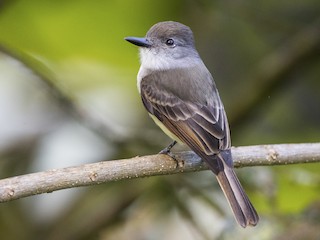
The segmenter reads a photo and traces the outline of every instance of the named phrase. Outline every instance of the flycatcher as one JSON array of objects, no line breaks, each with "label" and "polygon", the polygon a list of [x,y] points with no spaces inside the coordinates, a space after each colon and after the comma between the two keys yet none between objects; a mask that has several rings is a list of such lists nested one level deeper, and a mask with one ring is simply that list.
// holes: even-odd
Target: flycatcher
[{"label": "flycatcher", "polygon": [[[259,217],[241,185],[233,169],[233,161],[231,153],[231,141],[229,127],[225,111],[213,78],[203,62],[195,48],[193,34],[190,28],[178,22],[169,21],[158,23],[151,27],[144,38],[128,37],[124,39],[140,47],[140,54],[141,66],[137,78],[137,84],[144,105],[150,115],[165,133],[175,140],[181,141],[187,145],[208,164],[209,168],[214,172],[238,223],[243,227],[250,225],[254,226],[258,223]],[[167,150],[173,146],[175,142]]]}]

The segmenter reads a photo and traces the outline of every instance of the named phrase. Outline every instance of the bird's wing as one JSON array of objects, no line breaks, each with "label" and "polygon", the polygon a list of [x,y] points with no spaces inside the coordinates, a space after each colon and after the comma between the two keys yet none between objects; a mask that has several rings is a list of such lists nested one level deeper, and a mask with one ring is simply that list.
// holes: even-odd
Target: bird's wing
[{"label": "bird's wing", "polygon": [[[196,90],[191,88],[198,87],[192,83],[191,74],[174,74],[164,71],[159,74],[155,73],[146,76],[141,80],[140,87],[141,95],[144,105],[148,111],[161,121],[164,126],[199,155],[204,154],[208,156],[219,153],[222,150],[230,148],[230,140],[228,123],[224,109],[218,94],[214,87],[210,90],[201,88]],[[174,86],[167,81],[176,81],[171,77],[178,77],[182,84],[193,85],[183,87],[175,82]],[[200,98],[195,96],[195,92],[199,93],[200,90],[200,94],[207,95],[209,99]]]}]

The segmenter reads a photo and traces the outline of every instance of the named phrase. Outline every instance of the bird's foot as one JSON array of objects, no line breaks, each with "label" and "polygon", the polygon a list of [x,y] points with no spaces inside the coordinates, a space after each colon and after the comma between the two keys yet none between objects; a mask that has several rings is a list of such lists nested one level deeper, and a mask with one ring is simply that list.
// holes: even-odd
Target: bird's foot
[{"label": "bird's foot", "polygon": [[177,141],[174,141],[165,148],[159,152],[159,154],[163,154],[167,155],[173,159],[176,163],[177,167],[180,165],[178,160],[176,159],[174,154],[171,153],[171,149],[176,145]]}]

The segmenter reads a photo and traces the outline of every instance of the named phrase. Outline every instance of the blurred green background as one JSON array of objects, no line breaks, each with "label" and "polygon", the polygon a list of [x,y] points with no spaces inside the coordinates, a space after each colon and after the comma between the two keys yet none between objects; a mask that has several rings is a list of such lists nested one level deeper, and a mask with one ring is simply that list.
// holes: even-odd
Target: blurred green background
[{"label": "blurred green background", "polygon": [[[198,0],[129,1],[41,0],[1,0],[0,5],[0,178],[73,165],[157,153],[171,141],[152,123],[143,107],[136,88],[136,76],[139,66],[138,49],[124,41],[125,36],[143,36],[155,22],[169,20],[179,21],[191,27],[195,36],[197,49],[216,81],[229,118],[234,146],[264,144],[315,142],[320,140],[320,4],[318,0],[295,1],[220,1]],[[292,166],[258,167],[237,170],[240,179],[261,217],[259,225],[255,228],[243,229],[237,226],[212,173],[210,171],[139,179],[77,189],[66,190],[0,204],[0,239],[223,239],[320,239],[320,164]]]}]

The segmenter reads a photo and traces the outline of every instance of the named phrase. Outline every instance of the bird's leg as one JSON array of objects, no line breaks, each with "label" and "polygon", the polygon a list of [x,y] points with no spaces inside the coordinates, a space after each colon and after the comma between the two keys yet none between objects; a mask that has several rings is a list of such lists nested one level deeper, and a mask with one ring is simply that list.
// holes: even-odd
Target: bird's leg
[{"label": "bird's leg", "polygon": [[160,150],[159,154],[164,154],[170,156],[176,163],[176,167],[179,167],[180,166],[179,161],[175,158],[174,154],[171,153],[171,149],[174,147],[177,142],[178,141],[174,141],[165,148],[161,151]]},{"label": "bird's leg", "polygon": [[176,145],[177,141],[174,141],[171,143],[165,148],[158,153],[161,154],[165,154],[170,156],[171,157],[172,157],[171,152],[170,152],[172,148]]},{"label": "bird's leg", "polygon": [[171,149],[177,144],[177,141],[173,141],[173,142],[169,144],[169,146],[164,149],[163,150],[159,152],[159,154],[163,154],[167,155],[173,159],[176,163],[176,168],[183,167],[184,165],[184,161],[180,159],[177,159],[175,155],[171,153]]},{"label": "bird's leg", "polygon": [[159,152],[159,154],[163,154],[167,155],[173,159],[176,163],[176,168],[183,167],[184,165],[184,160],[178,159],[177,159],[175,155],[171,153],[171,149],[177,144],[177,141],[173,141],[173,142],[169,144],[169,146],[164,149],[163,150]]}]

